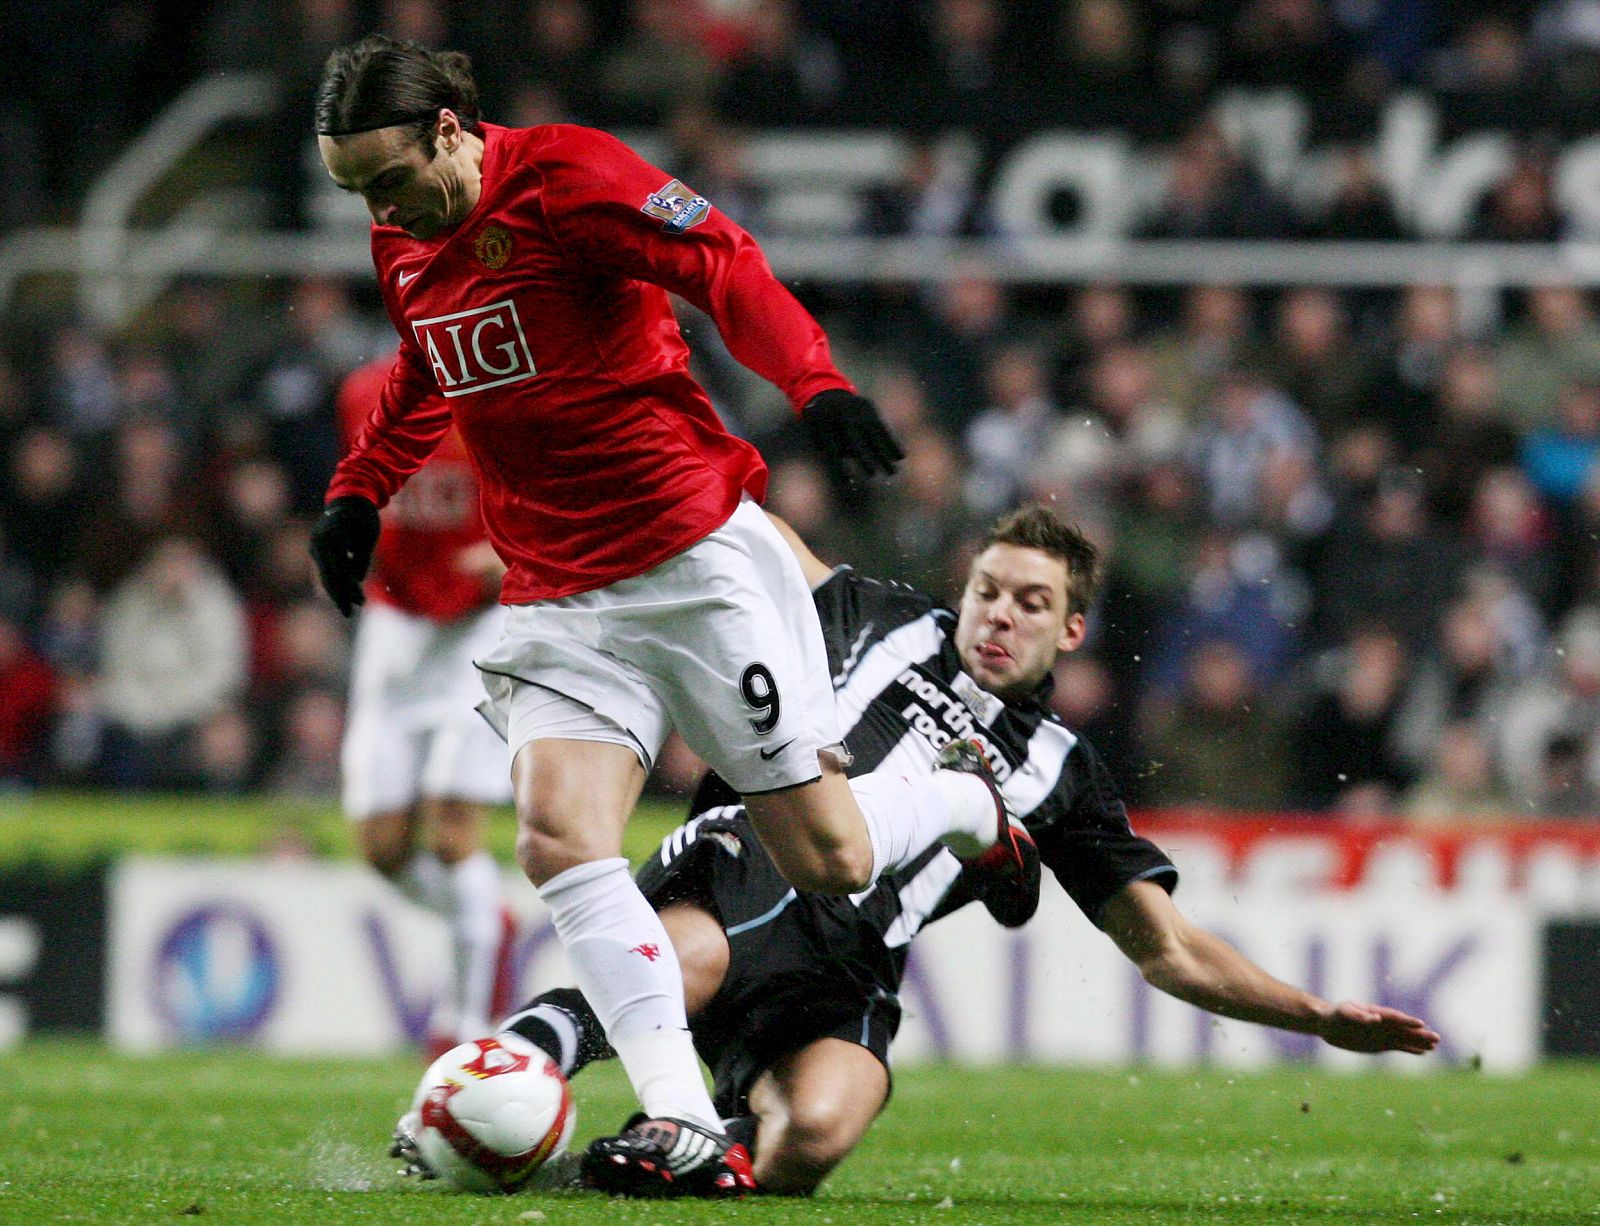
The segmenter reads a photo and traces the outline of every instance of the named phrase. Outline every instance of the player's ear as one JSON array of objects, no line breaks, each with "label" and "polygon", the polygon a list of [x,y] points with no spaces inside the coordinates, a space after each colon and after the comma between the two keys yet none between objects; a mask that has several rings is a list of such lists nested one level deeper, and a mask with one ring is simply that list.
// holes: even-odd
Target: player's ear
[{"label": "player's ear", "polygon": [[1059,651],[1064,653],[1073,651],[1082,645],[1087,633],[1086,619],[1083,613],[1072,613],[1067,618],[1057,644]]}]

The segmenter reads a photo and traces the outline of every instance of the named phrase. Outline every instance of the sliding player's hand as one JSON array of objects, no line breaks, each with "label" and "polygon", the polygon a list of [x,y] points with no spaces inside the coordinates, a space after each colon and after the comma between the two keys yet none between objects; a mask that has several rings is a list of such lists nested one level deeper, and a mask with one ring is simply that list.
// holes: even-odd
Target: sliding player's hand
[{"label": "sliding player's hand", "polygon": [[1389,1007],[1345,1001],[1335,1005],[1322,1021],[1319,1031],[1322,1038],[1331,1045],[1351,1051],[1372,1053],[1390,1051],[1398,1051],[1419,1055],[1432,1051],[1440,1041],[1440,1035],[1429,1028],[1423,1020]]},{"label": "sliding player's hand", "polygon": [[345,617],[350,617],[356,607],[365,603],[362,587],[380,531],[379,511],[373,502],[363,497],[351,495],[334,499],[325,506],[310,535],[310,551],[325,590]]},{"label": "sliding player's hand", "polygon": [[892,474],[904,454],[872,402],[852,392],[836,388],[817,393],[802,409],[801,420],[819,457],[835,476],[851,481]]}]

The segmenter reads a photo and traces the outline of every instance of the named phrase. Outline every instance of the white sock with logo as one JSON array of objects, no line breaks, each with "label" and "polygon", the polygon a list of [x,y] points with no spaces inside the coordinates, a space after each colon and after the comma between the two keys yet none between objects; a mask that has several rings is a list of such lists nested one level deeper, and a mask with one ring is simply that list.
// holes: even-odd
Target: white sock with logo
[{"label": "white sock with logo", "polygon": [[501,944],[503,938],[499,868],[490,853],[481,850],[447,867],[453,905],[449,916],[453,972],[451,993],[456,1013],[456,1036],[463,1041],[491,1033],[491,1011]]},{"label": "white sock with logo", "polygon": [[959,856],[967,859],[993,845],[999,835],[996,805],[988,786],[978,777],[969,773],[941,770],[924,777],[908,777],[881,771],[854,777],[849,782],[865,820],[874,858],[872,881],[909,863],[935,842],[941,840]]},{"label": "white sock with logo", "polygon": [[627,861],[619,857],[578,865],[555,876],[538,889],[564,947],[579,989],[595,1012],[620,1059],[646,1115],[684,1118],[720,1132],[687,1026],[681,968],[664,927],[631,878]]}]

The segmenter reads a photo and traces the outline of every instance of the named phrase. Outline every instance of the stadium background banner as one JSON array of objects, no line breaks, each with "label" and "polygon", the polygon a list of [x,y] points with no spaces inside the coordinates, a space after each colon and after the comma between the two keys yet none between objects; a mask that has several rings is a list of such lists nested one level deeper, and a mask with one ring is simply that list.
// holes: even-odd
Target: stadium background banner
[{"label": "stadium background banner", "polygon": [[[1185,877],[1179,895],[1185,912],[1275,973],[1328,997],[1370,999],[1423,1015],[1446,1036],[1439,1055],[1424,1062],[1387,1058],[1408,1070],[1473,1062],[1502,1071],[1523,1067],[1546,1055],[1600,1054],[1600,1018],[1587,990],[1600,973],[1600,832],[1546,824],[1432,833],[1384,824],[1354,827],[1297,818],[1167,818],[1138,823],[1172,853]],[[233,1041],[284,1052],[368,1052],[412,1041],[422,1033],[446,963],[442,932],[369,873],[346,864],[214,862],[132,858],[113,872],[106,1014],[110,1036],[121,1047],[147,1050],[176,1044]],[[938,1058],[1251,1067],[1303,1059],[1343,1068],[1366,1060],[1303,1037],[1216,1019],[1151,989],[1057,889],[1048,885],[1038,918],[1018,934],[999,930],[973,907],[919,937],[902,995],[906,1018],[895,1052],[901,1062]],[[512,882],[510,895],[521,909],[517,962],[524,990],[568,981],[563,955],[533,891]]]},{"label": "stadium background banner", "polygon": [[37,1030],[100,1031],[103,1021],[106,926],[106,869],[102,864],[75,868],[25,864],[0,869],[0,1052],[13,1046],[29,1033]]}]

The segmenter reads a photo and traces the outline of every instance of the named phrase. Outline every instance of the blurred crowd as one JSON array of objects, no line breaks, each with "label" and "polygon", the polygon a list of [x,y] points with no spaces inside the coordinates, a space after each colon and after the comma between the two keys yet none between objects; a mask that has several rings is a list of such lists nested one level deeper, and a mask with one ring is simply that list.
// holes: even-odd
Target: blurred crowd
[{"label": "blurred crowd", "polygon": [[[881,488],[835,489],[809,455],[774,392],[731,365],[711,329],[684,312],[699,369],[728,421],[761,445],[774,467],[772,502],[826,557],[956,598],[975,535],[993,515],[1026,499],[1051,500],[1099,541],[1109,564],[1088,647],[1061,664],[1052,700],[1063,717],[1103,749],[1135,804],[1406,814],[1422,819],[1600,814],[1600,320],[1591,294],[1565,285],[1536,288],[1507,301],[1501,327],[1471,331],[1451,289],[1345,294],[1302,288],[1260,295],[1222,284],[1139,292],[1110,282],[1019,294],[973,265],[946,285],[812,297],[847,371],[875,396],[909,452],[902,473]],[[0,370],[0,776],[17,781],[333,795],[349,629],[314,589],[304,539],[334,457],[332,398],[345,371],[393,345],[386,325],[350,285],[312,280],[285,287],[276,302],[240,304],[225,283],[190,282],[172,292],[137,335],[106,338],[67,323]]]},{"label": "blurred crowd", "polygon": [[[0,133],[0,225],[70,217],[93,177],[185,83],[207,74],[268,72],[283,85],[279,114],[235,174],[269,190],[268,225],[307,224],[305,136],[315,84],[328,51],[373,29],[472,54],[488,117],[517,125],[565,119],[613,128],[670,131],[698,191],[727,196],[743,131],[803,127],[882,129],[929,140],[956,131],[971,137],[979,153],[978,200],[945,201],[938,219],[884,212],[880,225],[932,224],[978,232],[991,224],[980,201],[988,172],[1014,142],[1039,129],[1116,130],[1175,158],[1168,202],[1144,227],[1155,236],[1320,235],[1391,238],[1405,230],[1372,193],[1373,168],[1355,153],[1377,135],[1388,102],[1412,89],[1436,99],[1442,138],[1489,127],[1521,138],[1515,168],[1474,227],[1477,238],[1542,239],[1558,235],[1566,221],[1548,199],[1553,145],[1591,133],[1600,96],[1600,0],[924,0],[480,0],[470,5],[428,0],[234,0],[178,4],[171,0],[0,0],[10,18],[0,56],[9,83]],[[1304,141],[1351,152],[1340,172],[1340,205],[1306,212],[1303,201],[1279,199],[1199,118],[1226,92],[1289,89],[1307,102]],[[912,187],[937,194],[937,164],[922,157],[905,170]]]},{"label": "blurred crowd", "polygon": [[[707,320],[679,304],[700,375],[729,424],[758,443],[773,465],[772,502],[825,557],[956,598],[975,535],[994,514],[1032,498],[1052,501],[1103,546],[1108,572],[1086,647],[1059,666],[1052,703],[1104,752],[1134,805],[1406,815],[1421,821],[1600,816],[1600,318],[1595,294],[1567,284],[1465,300],[1449,288],[1248,291],[1225,283],[1138,289],[1113,282],[1016,289],[975,263],[934,284],[800,289],[831,335],[841,367],[878,401],[909,452],[900,476],[872,490],[835,488],[807,454],[777,394],[732,361]],[[1140,232],[1161,237],[1405,237],[1368,157],[1349,144],[1338,190],[1314,216],[1274,197],[1230,147],[1205,105],[1227,86],[1296,87],[1325,139],[1359,141],[1394,90],[1420,85],[1447,99],[1450,124],[1491,124],[1528,137],[1471,237],[1545,240],[1563,234],[1545,142],[1585,131],[1600,101],[1600,0],[1370,4],[1339,0],[648,0],[361,4],[257,1],[203,6],[97,5],[111,35],[75,44],[70,71],[40,72],[7,105],[36,120],[34,147],[0,136],[6,221],[35,220],[39,200],[71,199],[90,163],[132,132],[167,78],[141,67],[163,50],[169,76],[270,65],[291,84],[282,148],[254,161],[298,167],[310,88],[327,48],[374,27],[475,53],[489,116],[520,124],[554,119],[661,128],[678,155],[673,169],[760,235],[763,200],[739,172],[729,131],[796,124],[886,126],[913,138],[903,179],[868,200],[859,224],[869,234],[985,232],[982,196],[946,192],[927,142],[953,126],[998,143],[1032,126],[1116,127],[1175,150],[1165,201]],[[349,629],[314,587],[304,543],[336,454],[332,399],[345,373],[395,344],[368,285],[327,279],[265,284],[194,278],[175,285],[123,333],[103,335],[66,309],[21,311],[0,347],[0,783],[336,795]],[[306,178],[282,176],[282,219],[294,220]],[[83,88],[70,108],[50,92]],[[4,54],[35,55],[22,36]]]}]

